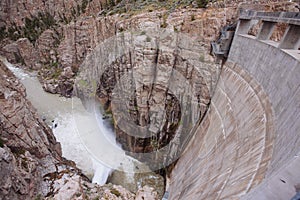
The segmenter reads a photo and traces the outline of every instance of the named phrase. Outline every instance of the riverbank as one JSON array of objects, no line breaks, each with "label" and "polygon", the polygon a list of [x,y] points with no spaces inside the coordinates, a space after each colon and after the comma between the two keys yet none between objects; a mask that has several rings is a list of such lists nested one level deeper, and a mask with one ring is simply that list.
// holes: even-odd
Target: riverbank
[{"label": "riverbank", "polygon": [[89,106],[92,110],[88,112],[83,105],[80,99],[76,97],[70,98],[66,98],[56,94],[51,94],[44,91],[37,77],[35,72],[29,72],[19,68],[9,63],[5,58],[1,57],[1,59],[4,63],[20,80],[26,88],[28,101],[29,99],[37,110],[39,115],[48,125],[52,130],[57,140],[61,143],[62,149],[62,156],[75,162],[77,166],[92,182],[103,186],[113,171],[109,181],[114,184],[121,185],[132,192],[136,192],[145,185],[149,185],[160,191],[158,192],[162,197],[164,190],[163,178],[151,171],[148,167],[131,157],[126,155],[125,153],[115,141],[115,136],[112,129],[107,125],[105,120],[100,112],[99,106],[94,103],[96,102],[91,102]]},{"label": "riverbank", "polygon": [[[30,73],[14,66],[5,60],[7,59],[2,58],[3,61],[7,66],[20,80],[26,88],[28,101],[29,99],[37,110],[41,118],[51,127],[56,138],[61,144],[63,157],[74,161],[79,168],[80,168],[91,180],[95,173],[95,169],[97,165],[93,160],[83,144],[79,136],[77,127],[83,126],[87,133],[88,132],[93,131],[92,123],[87,124],[88,119],[92,117],[85,110],[79,98],[66,98],[56,94],[51,94],[44,91],[37,77],[35,72]],[[83,120],[75,120],[75,118],[89,118],[83,123],[79,123]],[[101,182],[94,180],[103,185],[107,180]],[[95,130],[98,127],[94,127]]]}]

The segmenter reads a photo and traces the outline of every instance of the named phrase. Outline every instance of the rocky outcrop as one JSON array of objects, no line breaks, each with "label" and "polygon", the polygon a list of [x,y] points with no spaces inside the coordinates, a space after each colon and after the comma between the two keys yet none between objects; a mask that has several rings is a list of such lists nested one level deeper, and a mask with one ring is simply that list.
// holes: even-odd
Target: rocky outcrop
[{"label": "rocky outcrop", "polygon": [[[88,179],[82,175],[80,170],[76,167],[74,163],[65,159],[61,155],[61,149],[60,145],[56,140],[50,128],[40,118],[31,104],[26,98],[26,92],[24,87],[20,82],[1,62],[0,65],[0,129],[0,173],[1,177],[0,184],[0,199],[41,199],[45,197],[48,199],[107,199],[135,199],[135,194],[132,193],[120,186],[109,185],[101,187],[95,184],[90,183]],[[141,188],[138,192],[139,196],[144,195],[149,195],[149,189],[145,190]],[[157,199],[157,193],[150,192],[153,199]]]},{"label": "rocky outcrop", "polygon": [[[33,1],[27,0],[13,0],[11,1],[2,1],[0,4],[1,12],[0,17],[2,20],[0,26],[7,26],[11,25],[22,26],[25,24],[25,19],[34,17],[44,13],[48,13],[53,16],[56,21],[61,21],[66,23],[80,14],[84,14],[87,10],[88,5],[89,1],[85,0],[79,1],[72,0],[67,2],[63,0],[47,1],[37,0]],[[98,1],[93,4],[95,6],[97,5],[102,1]],[[89,13],[90,11],[93,9],[89,9]]]},{"label": "rocky outcrop", "polygon": [[[31,50],[34,46],[34,53],[27,53],[23,56],[21,50],[9,41],[1,42],[7,45],[5,49],[11,54],[7,57],[14,63],[19,62],[30,68],[41,69],[41,80],[46,91],[53,93],[58,93],[66,96],[70,96],[73,88],[72,85],[74,81],[72,78],[67,80],[61,76],[61,72],[67,67],[71,67],[73,73],[76,74],[80,65],[88,53],[90,53],[98,44],[122,31],[131,31],[137,29],[143,29],[143,24],[150,22],[155,26],[172,29],[175,31],[187,34],[195,39],[195,41],[200,41],[205,48],[205,55],[209,50],[210,46],[210,42],[216,39],[222,26],[233,22],[236,18],[238,9],[242,7],[246,9],[256,9],[272,11],[282,11],[286,10],[293,11],[297,10],[295,3],[289,2],[274,2],[266,4],[262,6],[263,0],[258,5],[255,0],[241,6],[241,0],[226,2],[219,2],[209,3],[206,9],[199,9],[195,2],[185,3],[180,3],[177,5],[160,5],[163,7],[171,6],[172,10],[154,9],[155,5],[143,5],[141,2],[133,3],[129,1],[123,2],[88,1],[84,0],[78,2],[72,1],[65,2],[60,0],[53,2],[45,2],[37,0],[33,2],[25,0],[18,1],[14,1],[5,1],[1,2],[1,7],[2,11],[0,17],[2,21],[0,26],[8,31],[3,37],[9,37],[15,40],[21,37],[27,37],[32,44],[25,43]],[[135,9],[143,9],[144,11],[136,12]],[[33,55],[29,60],[27,55]],[[119,3],[120,5],[113,6]]]},{"label": "rocky outcrop", "polygon": [[37,40],[35,46],[37,47],[39,62],[45,65],[45,64],[50,63],[53,65],[54,63],[54,65],[58,63],[57,56],[58,53],[57,53],[56,49],[60,42],[61,38],[61,34],[60,32],[49,29],[48,29],[44,31]]},{"label": "rocky outcrop", "polygon": [[[45,123],[41,121],[31,104],[26,98],[26,93],[24,87],[5,66],[1,62],[1,97],[0,102],[1,106],[1,139],[2,143],[1,154],[1,172],[6,177],[0,180],[3,181],[1,192],[2,198],[11,199],[18,199],[22,196],[26,198],[34,197],[40,193],[46,195],[50,192],[50,188],[46,187],[51,184],[43,181],[44,178],[50,173],[57,172],[60,165],[63,166],[64,159],[61,156],[61,151],[60,144],[57,143],[49,128]],[[63,168],[73,168],[67,165]]]},{"label": "rocky outcrop", "polygon": [[122,171],[114,170],[110,176],[107,181],[115,185],[121,185],[130,191],[136,193],[136,197],[137,199],[141,198],[142,194],[145,194],[142,191],[145,191],[146,196],[149,192],[155,194],[161,200],[165,192],[165,182],[164,177],[154,172],[140,173],[130,173]]},{"label": "rocky outcrop", "polygon": [[58,49],[59,54],[59,58],[63,66],[68,66],[81,63],[88,53],[99,44],[109,38],[114,36],[118,33],[125,31],[133,31],[137,29],[142,30],[145,25],[152,22],[153,27],[157,27],[173,29],[177,32],[183,33],[193,37],[196,41],[200,41],[205,48],[206,52],[208,52],[210,47],[210,42],[216,39],[219,34],[220,28],[234,22],[237,18],[239,8],[240,9],[254,9],[268,11],[297,11],[297,4],[292,2],[274,2],[268,5],[269,1],[262,1],[258,4],[249,2],[244,4],[240,3],[244,1],[230,1],[224,5],[211,4],[205,9],[186,8],[182,9],[164,10],[146,10],[135,15],[131,13],[124,13],[104,16],[102,15],[94,15],[94,12],[84,15],[84,17],[79,17],[64,27],[63,33],[64,37]]},{"label": "rocky outcrop", "polygon": [[39,67],[39,63],[35,61],[38,57],[37,52],[31,42],[26,38],[21,38],[16,41],[3,47],[2,52],[3,56],[7,57],[8,61],[12,63],[17,63],[25,66],[30,69],[38,69]]},{"label": "rocky outcrop", "polygon": [[[48,68],[44,69],[44,68],[40,70],[40,78],[39,78],[43,84],[43,88],[44,90],[53,94],[60,94],[66,97],[71,97],[73,93],[74,75],[74,73],[70,67],[67,67],[62,69],[53,67],[54,68]],[[48,78],[51,77],[53,78]]]},{"label": "rocky outcrop", "polygon": [[[0,39],[9,38],[17,42],[12,42],[8,40],[2,40],[0,46],[3,47],[1,54],[6,56],[10,62],[32,69],[36,69],[40,70],[42,84],[46,79],[44,86],[45,90],[54,93],[58,93],[70,97],[72,91],[73,79],[65,78],[65,75],[60,73],[64,71],[64,69],[57,60],[57,48],[62,39],[61,28],[86,12],[88,7],[89,1],[85,0],[79,1],[54,1],[31,1],[23,0],[19,1],[4,1],[0,3],[1,14],[0,15]],[[27,40],[21,39],[19,38],[27,38]]]}]

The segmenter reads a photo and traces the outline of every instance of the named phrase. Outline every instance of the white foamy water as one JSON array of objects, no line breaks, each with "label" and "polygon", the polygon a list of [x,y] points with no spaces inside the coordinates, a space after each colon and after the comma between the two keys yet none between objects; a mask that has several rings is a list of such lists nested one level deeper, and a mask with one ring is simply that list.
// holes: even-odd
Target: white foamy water
[{"label": "white foamy water", "polygon": [[94,159],[93,158],[93,163],[94,175],[92,181],[94,183],[96,183],[100,185],[104,185],[106,182],[108,177],[112,171],[113,170],[109,168],[102,164],[98,164],[100,163]]}]

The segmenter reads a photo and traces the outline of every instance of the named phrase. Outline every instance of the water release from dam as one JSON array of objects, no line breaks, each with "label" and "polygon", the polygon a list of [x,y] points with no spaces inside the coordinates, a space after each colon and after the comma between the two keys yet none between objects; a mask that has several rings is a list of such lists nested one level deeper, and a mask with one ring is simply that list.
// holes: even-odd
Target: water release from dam
[{"label": "water release from dam", "polygon": [[[16,67],[8,62],[5,58],[1,58],[9,69],[19,78],[26,88],[27,93],[27,97],[34,105],[40,115],[52,129],[55,136],[62,146],[62,152],[64,157],[75,162],[78,167],[89,177],[96,183],[101,185],[105,184],[109,175],[113,169],[110,165],[98,160],[90,153],[84,145],[84,143],[92,143],[96,142],[97,148],[101,156],[110,161],[110,164],[116,162],[118,166],[122,162],[126,171],[133,173],[136,166],[139,162],[125,154],[116,142],[113,130],[103,118],[102,114],[98,110],[93,110],[96,112],[88,112],[82,104],[81,100],[75,97],[71,99],[48,93],[44,91],[35,73],[26,72],[21,69]],[[86,138],[81,138],[82,135],[86,135]],[[78,132],[81,131],[81,137]],[[109,148],[112,146],[116,148]],[[114,151],[119,150],[117,153]]]}]

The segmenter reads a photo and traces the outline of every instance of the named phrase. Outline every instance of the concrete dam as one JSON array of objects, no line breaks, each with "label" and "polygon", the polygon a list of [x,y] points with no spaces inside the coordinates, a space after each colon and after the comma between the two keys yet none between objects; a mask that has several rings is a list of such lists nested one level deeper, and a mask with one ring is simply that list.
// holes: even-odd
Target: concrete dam
[{"label": "concrete dam", "polygon": [[[219,79],[207,113],[172,172],[169,190],[170,199],[290,199],[299,191],[300,177],[300,58],[300,13],[269,13],[249,11],[243,11],[240,15],[227,61],[223,65]],[[286,23],[287,27],[280,41],[275,42],[270,40],[271,35],[278,23]],[[262,23],[256,36],[248,34],[252,25],[258,22]]]}]

